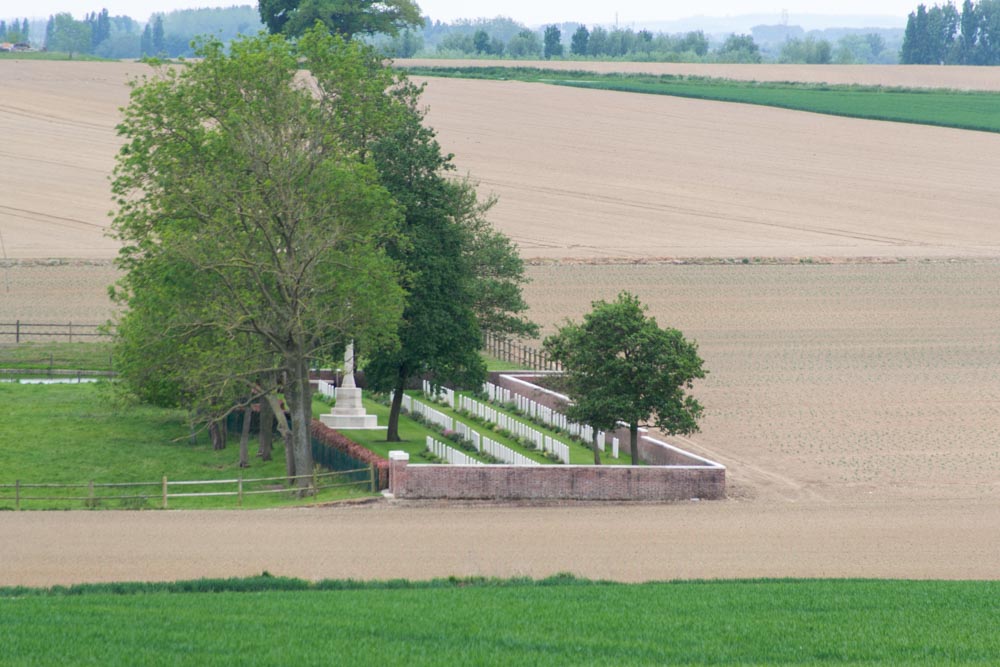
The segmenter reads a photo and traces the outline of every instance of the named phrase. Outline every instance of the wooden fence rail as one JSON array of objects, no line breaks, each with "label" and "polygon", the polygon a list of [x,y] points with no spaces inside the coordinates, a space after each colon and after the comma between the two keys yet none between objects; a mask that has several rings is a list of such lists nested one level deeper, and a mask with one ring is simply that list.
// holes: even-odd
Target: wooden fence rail
[{"label": "wooden fence rail", "polygon": [[[373,493],[377,490],[374,467],[370,465],[362,468],[289,477],[245,478],[241,475],[230,479],[196,480],[182,480],[170,481],[166,475],[156,482],[98,483],[93,482],[72,484],[28,483],[16,480],[14,484],[0,484],[0,492],[13,489],[15,495],[0,495],[0,501],[14,501],[16,511],[21,511],[24,501],[57,501],[82,502],[85,507],[95,507],[101,501],[143,500],[159,496],[161,509],[167,509],[171,498],[238,496],[238,504],[242,506],[243,496],[295,492],[295,486],[270,489],[246,489],[247,485],[259,484],[269,482],[280,483],[302,479],[310,480],[310,490],[317,491],[354,486],[363,486]],[[236,489],[229,491],[181,492],[171,492],[169,487],[192,487],[204,485],[235,485]],[[62,490],[87,489],[87,495],[25,495],[24,490],[58,489]],[[133,489],[146,488],[157,489],[152,493],[98,495],[98,489]],[[334,480],[359,473],[365,473],[365,478],[346,481]],[[329,479],[329,484],[320,482]]]},{"label": "wooden fence rail", "polygon": [[68,342],[73,342],[74,337],[78,339],[85,339],[95,337],[113,337],[113,332],[103,330],[104,325],[83,323],[28,323],[17,320],[13,322],[0,322],[0,340],[9,337],[13,337],[15,343],[42,338],[68,338]]},{"label": "wooden fence rail", "polygon": [[532,347],[518,341],[500,338],[491,334],[486,334],[484,341],[484,351],[494,358],[514,364],[526,369],[545,371],[563,371],[560,363],[550,359],[544,351]]}]

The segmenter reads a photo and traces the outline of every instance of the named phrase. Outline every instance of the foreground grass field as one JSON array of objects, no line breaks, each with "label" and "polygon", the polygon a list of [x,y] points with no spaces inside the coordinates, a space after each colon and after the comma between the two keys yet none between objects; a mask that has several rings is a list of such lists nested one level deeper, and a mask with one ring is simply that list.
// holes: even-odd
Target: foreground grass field
[{"label": "foreground grass field", "polygon": [[970,92],[935,89],[913,89],[796,83],[752,82],[670,75],[624,74],[597,74],[590,72],[549,70],[529,68],[472,67],[462,68],[436,67],[420,67],[407,69],[414,75],[529,81],[588,88],[752,104],[849,117],[940,126],[1000,133],[1000,93]]},{"label": "foreground grass field", "polygon": [[303,664],[614,664],[753,665],[776,664],[867,665],[935,665],[994,664],[1000,645],[994,622],[1000,612],[1000,582],[965,582],[843,580],[671,582],[630,585],[588,582],[563,576],[541,581],[445,580],[415,584],[405,581],[364,583],[339,581],[309,582],[269,577],[241,580],[184,582],[171,585],[147,584],[95,585],[56,590],[0,589],[0,642],[3,665],[67,664],[276,665]]},{"label": "foreground grass field", "polygon": [[[157,483],[165,474],[170,480],[207,480],[220,479],[281,477],[284,473],[284,455],[280,439],[276,439],[272,461],[266,462],[253,456],[258,443],[250,442],[250,468],[238,468],[238,438],[232,436],[226,449],[214,452],[204,431],[195,432],[193,440],[183,412],[138,405],[117,405],[110,387],[105,384],[61,385],[0,385],[0,401],[4,406],[5,419],[0,420],[0,484],[27,483],[68,484],[146,482],[155,484],[132,492],[148,498],[90,503],[89,507],[137,509],[159,507]],[[360,487],[349,489],[332,489],[304,501],[281,494],[246,495],[242,507],[268,507],[330,500],[368,492]],[[230,496],[172,499],[171,508],[237,508],[238,498]],[[25,509],[83,508],[83,500],[28,501],[22,505]],[[60,490],[33,489],[23,495],[87,495],[87,488]],[[234,491],[234,484],[219,486],[206,485],[189,491]],[[14,509],[14,499],[0,499],[0,509]],[[0,488],[0,497],[14,496],[13,490]]]}]

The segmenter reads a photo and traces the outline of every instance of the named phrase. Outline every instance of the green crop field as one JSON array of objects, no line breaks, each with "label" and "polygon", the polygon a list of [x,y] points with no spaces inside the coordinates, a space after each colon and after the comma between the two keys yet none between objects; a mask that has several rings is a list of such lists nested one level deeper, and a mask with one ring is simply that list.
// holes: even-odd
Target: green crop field
[{"label": "green crop field", "polygon": [[406,70],[415,75],[514,80],[626,92],[665,95],[768,106],[847,117],[931,125],[1000,133],[1000,93],[958,91],[938,89],[915,89],[797,83],[751,82],[670,75],[597,74],[589,72],[494,67],[474,68],[420,67]]},{"label": "green crop field", "polygon": [[975,582],[838,580],[694,582],[619,584],[588,582],[565,576],[540,581],[448,580],[421,583],[328,581],[315,583],[264,576],[247,580],[185,582],[172,585],[144,584],[97,585],[55,590],[0,589],[0,663],[7,665],[73,664],[214,665],[389,664],[425,665],[512,664],[551,665],[975,665],[994,664],[1000,650],[996,621],[1000,612],[1000,582]]}]

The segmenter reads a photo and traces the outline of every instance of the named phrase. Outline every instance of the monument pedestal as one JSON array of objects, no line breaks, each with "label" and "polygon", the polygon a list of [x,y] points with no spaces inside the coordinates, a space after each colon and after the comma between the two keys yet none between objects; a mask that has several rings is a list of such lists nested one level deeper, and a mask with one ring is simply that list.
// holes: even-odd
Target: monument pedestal
[{"label": "monument pedestal", "polygon": [[336,404],[330,414],[320,416],[321,422],[328,427],[338,430],[370,430],[386,428],[377,425],[377,416],[367,414],[362,402],[362,390],[356,386],[353,373],[354,369],[354,358],[353,341],[348,346],[345,356],[345,375],[343,385],[336,390]]},{"label": "monument pedestal", "polygon": [[328,427],[339,430],[375,429],[386,428],[378,426],[376,416],[367,414],[362,404],[361,397],[361,388],[344,386],[337,388],[337,402],[330,414],[321,415],[320,420]]}]

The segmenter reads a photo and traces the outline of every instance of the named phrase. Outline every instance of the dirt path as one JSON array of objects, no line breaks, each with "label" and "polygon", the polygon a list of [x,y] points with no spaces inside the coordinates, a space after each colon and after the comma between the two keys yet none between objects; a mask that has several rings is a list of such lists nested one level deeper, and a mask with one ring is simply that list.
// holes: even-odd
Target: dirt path
[{"label": "dirt path", "polygon": [[306,578],[428,578],[455,575],[517,576],[541,577],[559,572],[624,581],[663,580],[681,578],[806,577],[852,577],[962,579],[1000,579],[1000,510],[995,503],[968,501],[838,505],[723,501],[664,505],[544,507],[411,505],[382,503],[364,506],[270,511],[62,512],[0,514],[0,585],[48,585],[121,580],[161,580],[248,575],[262,572]]}]

